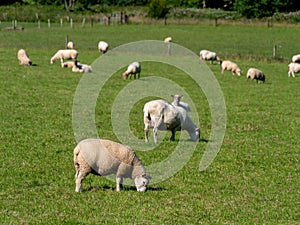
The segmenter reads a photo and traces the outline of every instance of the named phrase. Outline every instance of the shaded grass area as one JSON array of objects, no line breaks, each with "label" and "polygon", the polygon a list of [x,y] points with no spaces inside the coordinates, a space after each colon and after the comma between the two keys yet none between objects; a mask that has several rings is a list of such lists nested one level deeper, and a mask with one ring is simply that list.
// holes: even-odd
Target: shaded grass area
[{"label": "shaded grass area", "polygon": [[[65,29],[55,28],[51,29],[45,28],[38,30],[31,24],[23,24],[27,28],[22,32],[14,32],[0,31],[0,77],[1,81],[0,108],[1,127],[0,132],[0,163],[1,189],[0,220],[2,224],[160,224],[243,224],[247,223],[270,224],[298,224],[300,219],[299,209],[299,134],[300,130],[299,97],[299,76],[294,79],[287,78],[287,63],[268,60],[270,48],[275,40],[288,46],[295,46],[298,28],[275,28],[228,26],[214,28],[209,26],[125,26]],[[210,168],[203,173],[198,170],[200,160],[207,143],[203,141],[199,143],[192,157],[182,170],[163,182],[150,186],[147,192],[138,194],[132,186],[125,186],[125,192],[115,193],[115,183],[103,178],[90,176],[85,179],[83,185],[83,193],[75,193],[73,157],[73,149],[76,145],[72,125],[72,107],[75,91],[82,74],[75,74],[67,69],[62,69],[58,63],[50,66],[49,59],[59,48],[63,48],[66,34],[75,42],[79,53],[79,59],[84,63],[91,63],[100,55],[97,51],[97,41],[108,40],[112,48],[128,42],[147,39],[161,40],[166,36],[172,36],[175,42],[189,48],[196,53],[203,48],[219,51],[222,58],[235,59],[243,71],[243,76],[237,77],[226,71],[222,76],[220,66],[208,64],[221,86],[226,103],[227,115],[227,130],[221,150]],[[168,78],[181,85],[193,99],[199,114],[202,138],[209,141],[210,129],[210,111],[204,94],[195,87],[195,83],[188,76],[178,69],[163,64],[147,62],[143,63],[142,78],[148,76],[160,76]],[[119,70],[105,85],[101,94],[107,99],[97,103],[95,120],[101,137],[117,140],[111,128],[110,115],[112,104],[116,95],[129,82],[121,79]],[[146,165],[162,160],[168,156],[177,145],[179,139],[173,143],[168,142],[169,132],[162,143],[154,151],[136,152]],[[130,125],[133,132],[139,139],[143,139],[142,107],[144,102],[140,101],[134,106],[130,114]],[[245,75],[248,68],[254,66],[261,69],[265,72],[268,81],[264,84],[246,81]],[[27,50],[35,65],[31,67],[19,66],[16,57],[19,47]],[[282,48],[283,58],[288,59],[291,52]]]}]

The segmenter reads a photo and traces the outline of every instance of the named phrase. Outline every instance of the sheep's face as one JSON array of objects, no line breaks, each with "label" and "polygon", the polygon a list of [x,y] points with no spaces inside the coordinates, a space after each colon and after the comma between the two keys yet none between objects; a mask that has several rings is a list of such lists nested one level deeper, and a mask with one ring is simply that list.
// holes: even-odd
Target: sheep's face
[{"label": "sheep's face", "polygon": [[142,192],[146,191],[146,189],[149,183],[150,177],[148,176],[143,176],[141,177],[136,177],[134,181],[135,183],[135,185],[137,189],[137,191]]},{"label": "sheep's face", "polygon": [[239,76],[241,76],[241,70],[239,68],[236,70],[236,74]]},{"label": "sheep's face", "polygon": [[126,80],[128,78],[129,74],[128,75],[125,71],[122,75],[124,80]]}]

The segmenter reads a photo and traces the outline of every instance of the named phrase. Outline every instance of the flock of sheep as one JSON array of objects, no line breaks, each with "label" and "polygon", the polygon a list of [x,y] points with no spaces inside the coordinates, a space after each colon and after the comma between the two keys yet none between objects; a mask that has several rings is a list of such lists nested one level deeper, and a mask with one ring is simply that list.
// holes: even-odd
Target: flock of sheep
[{"label": "flock of sheep", "polygon": [[[123,178],[130,178],[134,180],[137,191],[145,191],[149,183],[150,177],[147,175],[142,163],[131,148],[122,144],[108,140],[98,139],[85,139],[78,143],[74,150],[75,181],[76,185],[75,191],[79,193],[82,189],[81,185],[84,177],[91,173],[102,176],[112,174],[116,174],[116,191],[120,191],[122,186]],[[149,142],[148,135],[149,129],[153,129],[153,134],[154,142],[157,143],[157,134],[158,130],[169,130],[172,134],[170,140],[174,142],[176,131],[184,130],[188,132],[192,141],[200,141],[200,130],[188,115],[190,108],[188,104],[181,101],[182,95],[171,95],[174,101],[170,102],[162,99],[153,100],[146,103],[143,108],[144,118],[144,126],[145,142]],[[52,65],[56,60],[60,60],[62,67],[72,68],[72,72],[92,72],[91,66],[79,63],[77,59],[78,53],[74,48],[74,42],[67,42],[66,49],[58,50],[49,61]],[[215,52],[204,50],[200,50],[200,60],[209,60],[212,64],[215,60],[222,67],[221,73],[223,74],[225,70],[231,71],[233,75],[241,76],[241,70],[237,64],[228,60],[222,61]],[[135,80],[137,75],[140,79],[141,65],[139,62],[132,62],[122,76],[125,81],[133,75]],[[249,68],[246,77],[248,79],[265,82],[266,78],[263,72],[256,68]],[[295,77],[295,73],[300,72],[300,55],[292,57],[292,63],[289,64],[289,69],[288,76]],[[32,62],[23,48],[18,51],[18,60],[21,65],[32,65]],[[108,51],[109,45],[103,41],[98,42],[98,51],[104,54]],[[171,46],[172,38],[168,37],[163,41],[168,44],[168,54],[171,54]],[[64,61],[70,59],[73,61]]]}]

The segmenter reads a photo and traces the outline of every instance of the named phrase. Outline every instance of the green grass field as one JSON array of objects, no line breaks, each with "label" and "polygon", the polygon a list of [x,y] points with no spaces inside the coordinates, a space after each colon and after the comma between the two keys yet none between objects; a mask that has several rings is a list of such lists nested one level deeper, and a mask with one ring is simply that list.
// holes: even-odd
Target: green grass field
[{"label": "green grass field", "polygon": [[[103,26],[97,25],[83,28],[75,24],[73,29],[67,27],[61,28],[57,24],[48,29],[46,23],[39,29],[33,24],[18,24],[25,27],[25,31],[7,31],[2,28],[11,24],[2,23],[0,33],[0,77],[1,81],[0,102],[1,106],[0,153],[0,185],[1,189],[0,224],[300,224],[299,156],[300,110],[299,75],[294,78],[287,77],[287,64],[293,54],[299,53],[300,45],[298,41],[300,30],[297,26],[276,26],[269,28],[262,26],[237,26],[183,25],[159,26],[155,25]],[[68,69],[62,69],[57,61],[53,66],[49,63],[51,56],[59,49],[64,47],[66,35],[74,42],[79,53],[79,60],[83,63],[92,64],[100,55],[97,51],[97,44],[99,40],[109,41],[112,50],[120,45],[135,41],[148,40],[162,40],[167,36],[172,36],[175,42],[198,54],[201,49],[208,49],[218,52],[222,59],[231,59],[238,63],[243,71],[243,76],[237,77],[226,71],[222,76],[220,66],[207,64],[218,81],[224,95],[227,119],[225,137],[219,153],[207,170],[202,172],[198,169],[201,158],[210,138],[211,126],[210,109],[204,93],[199,89],[192,79],[179,69],[162,63],[152,62],[142,63],[141,82],[152,75],[172,80],[182,87],[193,100],[200,119],[201,139],[191,157],[182,169],[165,181],[150,185],[145,193],[137,193],[134,187],[125,186],[125,190],[119,193],[115,192],[115,183],[103,178],[90,175],[83,182],[83,193],[75,193],[73,150],[76,144],[72,124],[72,111],[74,96],[83,74],[73,73]],[[95,110],[96,127],[100,137],[118,141],[111,124],[111,112],[115,99],[119,92],[133,81],[123,81],[120,75],[125,68],[121,68],[118,72],[112,75],[101,91]],[[146,166],[163,160],[177,147],[180,131],[174,143],[168,141],[169,131],[163,142],[152,151],[135,151]],[[142,108],[145,99],[136,103],[132,108],[129,121],[131,130],[138,139],[144,141]],[[266,73],[267,83],[246,82],[245,74],[249,67],[257,67]],[[18,65],[17,52],[20,47],[26,49],[35,66],[28,67]],[[271,58],[274,44],[278,45],[278,61]],[[140,95],[134,91],[132,95]]]}]

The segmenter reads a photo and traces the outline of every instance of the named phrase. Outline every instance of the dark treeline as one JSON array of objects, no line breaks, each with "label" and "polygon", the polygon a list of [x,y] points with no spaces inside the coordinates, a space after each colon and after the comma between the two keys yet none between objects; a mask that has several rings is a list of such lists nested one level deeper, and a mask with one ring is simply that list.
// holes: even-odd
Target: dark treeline
[{"label": "dark treeline", "polygon": [[[1,0],[0,5],[12,5],[16,4],[21,5],[25,4],[28,5],[50,5],[61,6],[67,10],[79,11],[84,10],[92,10],[96,5],[115,6],[150,6],[153,11],[163,11],[162,15],[168,13],[168,8],[173,7],[209,8],[217,8],[230,11],[235,11],[248,18],[259,18],[271,16],[275,13],[286,12],[291,12],[300,10],[300,0]],[[156,16],[162,14],[152,13]]]}]

